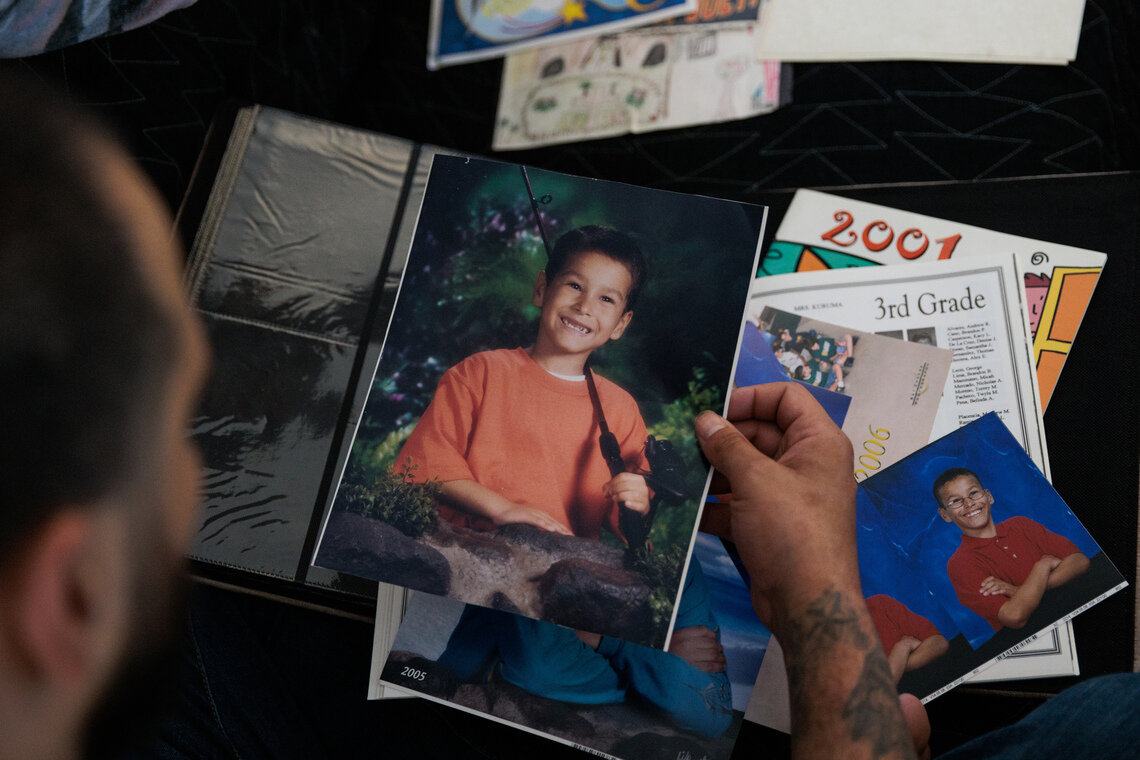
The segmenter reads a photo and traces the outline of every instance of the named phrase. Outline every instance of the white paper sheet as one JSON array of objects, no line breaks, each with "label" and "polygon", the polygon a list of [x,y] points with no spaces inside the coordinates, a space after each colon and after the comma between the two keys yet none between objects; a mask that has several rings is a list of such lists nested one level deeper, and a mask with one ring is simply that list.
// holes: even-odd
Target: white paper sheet
[{"label": "white paper sheet", "polygon": [[1085,0],[1007,0],[997,3],[986,0],[816,0],[769,0],[761,11],[761,32],[756,52],[763,57],[782,61],[835,60],[930,60],[1048,64],[1062,65],[1075,59]]}]

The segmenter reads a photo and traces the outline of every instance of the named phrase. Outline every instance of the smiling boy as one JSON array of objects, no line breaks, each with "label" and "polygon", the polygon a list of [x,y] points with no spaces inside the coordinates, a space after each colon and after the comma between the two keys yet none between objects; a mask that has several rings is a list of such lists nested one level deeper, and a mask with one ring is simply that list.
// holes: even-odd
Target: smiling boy
[{"label": "smiling boy", "polygon": [[943,521],[955,523],[963,533],[961,544],[947,563],[947,573],[961,604],[987,620],[996,632],[1003,627],[1022,628],[1037,608],[1047,590],[1061,586],[1086,571],[1090,561],[1069,539],[1051,532],[1029,518],[1017,515],[995,525],[991,511],[994,499],[975,473],[963,467],[955,467],[945,471],[934,480],[933,493]]},{"label": "smiling boy", "polygon": [[646,277],[646,263],[636,243],[625,234],[597,225],[569,231],[557,240],[545,270],[537,276],[531,300],[541,311],[536,339],[530,347],[479,352],[465,359],[443,374],[432,401],[397,457],[397,468],[410,461],[416,468],[409,473],[418,481],[437,479],[441,485],[440,515],[454,523],[485,531],[509,523],[528,523],[549,531],[597,539],[603,526],[618,534],[618,504],[644,515],[649,511],[649,490],[643,476],[646,429],[635,400],[615,384],[595,375],[598,394],[609,428],[616,435],[627,472],[612,477],[598,445],[599,430],[583,373],[592,351],[623,336]]}]

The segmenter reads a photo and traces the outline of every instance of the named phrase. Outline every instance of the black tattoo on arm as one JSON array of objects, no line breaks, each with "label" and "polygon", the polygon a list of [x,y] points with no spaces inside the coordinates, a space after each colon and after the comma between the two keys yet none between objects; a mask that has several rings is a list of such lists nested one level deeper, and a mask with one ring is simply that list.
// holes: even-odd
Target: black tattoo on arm
[{"label": "black tattoo on arm", "polygon": [[[783,635],[792,711],[793,737],[797,734],[796,726],[807,729],[840,714],[842,739],[866,745],[871,757],[913,757],[912,741],[898,708],[898,696],[891,672],[877,635],[866,616],[860,614],[849,595],[829,588],[808,604],[800,614],[787,622]],[[840,680],[840,670],[855,668],[858,659],[858,673],[847,694],[831,702],[819,698],[823,688]]]}]

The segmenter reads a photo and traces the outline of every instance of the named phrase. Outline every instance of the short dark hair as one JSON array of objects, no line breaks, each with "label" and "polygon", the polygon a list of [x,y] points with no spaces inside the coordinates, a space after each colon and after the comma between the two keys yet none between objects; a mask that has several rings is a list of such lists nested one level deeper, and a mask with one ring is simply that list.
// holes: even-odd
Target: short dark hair
[{"label": "short dark hair", "polygon": [[559,237],[551,252],[545,269],[546,281],[550,282],[564,270],[569,260],[576,254],[588,252],[598,252],[624,265],[631,275],[632,283],[626,298],[625,311],[631,311],[648,277],[648,266],[645,258],[636,242],[627,234],[608,227],[597,225],[586,225],[568,231]]},{"label": "short dark hair", "polygon": [[935,480],[932,487],[933,496],[940,509],[942,506],[939,493],[941,488],[951,481],[959,477],[966,476],[973,477],[981,486],[981,480],[975,472],[967,468],[958,466],[947,469],[940,474]]},{"label": "short dark hair", "polygon": [[0,76],[0,239],[0,546],[0,556],[11,557],[18,544],[63,505],[94,502],[128,481],[144,455],[159,425],[147,416],[158,410],[180,349],[177,319],[163,307],[145,273],[128,220],[109,206],[99,185],[92,153],[116,145],[109,131],[88,114],[35,83],[7,74]]}]

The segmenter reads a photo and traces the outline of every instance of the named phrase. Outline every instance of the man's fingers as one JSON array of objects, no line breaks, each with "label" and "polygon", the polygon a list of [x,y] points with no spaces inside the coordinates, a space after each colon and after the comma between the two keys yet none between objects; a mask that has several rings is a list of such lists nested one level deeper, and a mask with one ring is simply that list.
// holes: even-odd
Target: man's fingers
[{"label": "man's fingers", "polygon": [[757,477],[763,477],[762,471],[772,464],[771,459],[760,451],[738,430],[726,420],[713,412],[704,412],[694,421],[699,443],[705,455],[713,466],[726,476],[735,489],[742,487],[746,480]]},{"label": "man's fingers", "polygon": [[931,733],[931,728],[928,716],[924,706],[918,698],[911,694],[899,694],[899,700],[901,709],[911,737],[916,754],[920,760],[929,760],[931,753],[929,745]]},{"label": "man's fingers", "polygon": [[798,383],[789,382],[767,384],[736,389],[731,396],[727,416],[757,448],[773,459],[779,458],[780,454],[800,441],[818,436],[828,440],[834,433],[846,441],[826,412],[806,388]]},{"label": "man's fingers", "polygon": [[779,448],[784,436],[784,432],[775,422],[747,419],[732,422],[734,426],[758,449],[770,457],[775,458],[779,452]]},{"label": "man's fingers", "polygon": [[733,421],[749,419],[775,422],[786,430],[791,421],[807,414],[809,416],[822,411],[813,397],[801,384],[792,382],[781,382],[743,387],[734,390],[730,397],[727,418]]},{"label": "man's fingers", "polygon": [[727,414],[727,418],[734,421],[747,419],[774,420],[785,387],[791,383],[768,383],[760,385],[750,386],[734,389],[730,396]]}]

